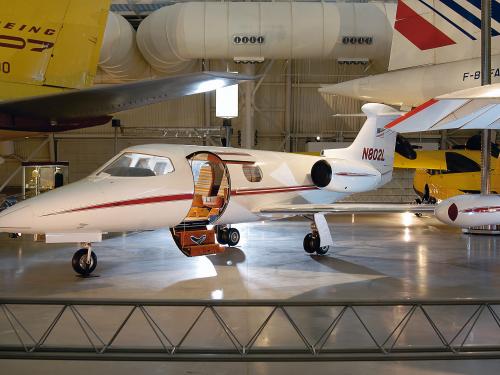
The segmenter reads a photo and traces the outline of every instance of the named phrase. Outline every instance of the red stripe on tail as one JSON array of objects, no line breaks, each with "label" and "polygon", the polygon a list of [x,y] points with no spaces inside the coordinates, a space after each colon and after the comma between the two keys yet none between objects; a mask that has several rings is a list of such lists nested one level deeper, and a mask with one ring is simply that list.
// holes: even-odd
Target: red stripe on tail
[{"label": "red stripe on tail", "polygon": [[426,50],[456,44],[454,41],[408,6],[401,0],[398,1],[396,19],[394,28],[402,34],[406,38],[421,50]]},{"label": "red stripe on tail", "polygon": [[431,99],[419,106],[408,112],[404,115],[391,122],[384,127],[388,129],[393,127],[412,116],[418,113],[439,101],[435,99]]}]

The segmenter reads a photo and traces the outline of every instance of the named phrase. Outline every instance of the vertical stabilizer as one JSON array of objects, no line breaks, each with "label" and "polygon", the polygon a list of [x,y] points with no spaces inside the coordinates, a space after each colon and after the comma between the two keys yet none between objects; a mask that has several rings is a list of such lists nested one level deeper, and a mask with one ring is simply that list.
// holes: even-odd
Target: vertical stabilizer
[{"label": "vertical stabilizer", "polygon": [[52,91],[56,88],[83,88],[92,84],[96,71],[100,48],[110,4],[110,0],[25,0],[21,1],[3,1],[2,16],[0,23],[0,99],[44,94]]},{"label": "vertical stabilizer", "polygon": [[382,176],[382,184],[388,182],[392,177],[392,173],[394,161],[395,144],[397,133],[383,127],[402,115],[389,106],[376,103],[369,103],[362,106],[362,111],[366,114],[367,119],[354,141],[349,147],[342,149],[331,149],[323,151],[323,155],[330,158],[336,158],[349,160],[360,161],[370,164],[380,172]]},{"label": "vertical stabilizer", "polygon": [[[480,57],[480,51],[481,1],[427,0],[398,0],[389,66],[389,70],[393,70],[423,65],[444,63]],[[500,6],[497,0],[492,0],[492,55],[500,53],[500,23]]]}]

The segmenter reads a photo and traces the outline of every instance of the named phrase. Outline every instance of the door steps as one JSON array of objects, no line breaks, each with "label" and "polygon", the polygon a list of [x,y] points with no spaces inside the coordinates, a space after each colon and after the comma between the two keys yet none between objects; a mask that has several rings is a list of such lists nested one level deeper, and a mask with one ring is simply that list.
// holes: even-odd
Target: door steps
[{"label": "door steps", "polygon": [[215,254],[224,252],[225,248],[219,245],[216,241],[215,229],[209,229],[205,226],[199,226],[195,228],[187,228],[184,226],[179,226],[171,230],[174,240],[179,248],[185,255],[190,257]]}]

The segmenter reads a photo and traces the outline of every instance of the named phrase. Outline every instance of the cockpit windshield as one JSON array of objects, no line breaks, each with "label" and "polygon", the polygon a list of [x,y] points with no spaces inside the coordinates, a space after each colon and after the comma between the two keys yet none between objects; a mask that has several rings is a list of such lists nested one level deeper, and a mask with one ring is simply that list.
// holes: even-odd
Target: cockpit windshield
[{"label": "cockpit windshield", "polygon": [[165,157],[134,153],[124,153],[120,157],[97,173],[97,175],[102,175],[104,174],[116,177],[148,177],[165,175],[174,171],[174,168],[170,159]]}]

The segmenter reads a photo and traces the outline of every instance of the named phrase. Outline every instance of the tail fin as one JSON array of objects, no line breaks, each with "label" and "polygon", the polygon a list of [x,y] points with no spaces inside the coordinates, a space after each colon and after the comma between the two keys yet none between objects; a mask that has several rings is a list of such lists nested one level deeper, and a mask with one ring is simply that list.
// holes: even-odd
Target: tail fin
[{"label": "tail fin", "polygon": [[[389,70],[393,70],[428,64],[436,64],[480,57],[481,1],[458,2],[449,0],[398,0],[389,66]],[[499,33],[496,28],[500,19],[500,8],[497,2],[493,0],[492,15],[492,48],[497,54],[500,42]]]},{"label": "tail fin", "polygon": [[81,88],[91,85],[96,72],[102,38],[105,29],[110,0],[48,0],[44,1],[34,0],[13,1],[2,8],[2,18],[0,26],[0,93],[1,99],[41,94],[54,90],[54,87],[65,88]]},{"label": "tail fin", "polygon": [[384,184],[391,180],[394,160],[395,145],[397,133],[383,127],[401,115],[390,106],[376,103],[369,103],[362,106],[362,111],[366,114],[367,119],[354,141],[349,147],[342,149],[336,149],[324,150],[321,154],[327,157],[366,162],[378,170],[382,174],[382,179],[381,183]]}]

